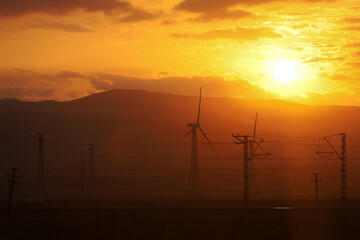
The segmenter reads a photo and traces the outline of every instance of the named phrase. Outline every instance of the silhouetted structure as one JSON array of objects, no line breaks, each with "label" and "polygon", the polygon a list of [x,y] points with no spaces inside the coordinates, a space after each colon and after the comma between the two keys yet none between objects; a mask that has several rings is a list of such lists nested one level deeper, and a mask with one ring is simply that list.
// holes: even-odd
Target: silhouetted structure
[{"label": "silhouetted structure", "polygon": [[82,200],[84,199],[85,191],[85,165],[84,156],[82,153],[81,157],[80,166],[80,199]]},{"label": "silhouetted structure", "polygon": [[97,151],[99,156],[101,156],[101,155],[96,143],[97,139],[98,129],[98,122],[96,119],[96,126],[95,130],[94,139],[93,141],[87,144],[87,145],[89,149],[89,166],[88,185],[88,194],[90,198],[94,198],[95,184],[95,151]]},{"label": "silhouetted structure", "polygon": [[[341,199],[343,204],[346,204],[347,196],[347,190],[346,171],[346,133],[341,133],[337,134],[324,137],[324,139],[328,144],[331,147],[332,151],[330,152],[324,152],[318,151],[317,154],[326,153],[330,153],[330,154],[334,153],[337,155],[341,162]],[[341,152],[339,153],[334,147],[328,139],[335,136],[341,136]]]},{"label": "silhouetted structure", "polygon": [[200,126],[200,121],[201,99],[201,95],[202,91],[200,87],[199,109],[198,110],[197,122],[195,123],[189,123],[186,125],[192,129],[187,133],[183,136],[185,137],[191,133],[192,133],[191,144],[191,159],[190,174],[189,185],[191,192],[192,198],[195,199],[200,189],[200,177],[199,173],[198,154],[197,129],[199,129],[202,134],[210,145],[213,150],[215,151],[215,150],[210,141]]},{"label": "silhouetted structure", "polygon": [[[263,139],[246,135],[233,134],[232,137],[236,138],[235,144],[242,144],[243,146],[243,196],[245,207],[249,206],[248,205],[249,197],[249,169],[248,165],[251,160],[257,155],[266,155],[266,156],[270,155],[269,153],[261,154],[255,154],[255,153],[260,146],[260,145],[263,141]],[[249,145],[250,147],[251,143],[255,143],[256,145],[255,149],[251,151]],[[249,138],[261,140],[258,142],[252,140],[249,140]]]},{"label": "silhouetted structure", "polygon": [[9,192],[8,210],[8,217],[10,217],[12,206],[13,194],[14,190],[14,186],[16,185],[20,185],[20,183],[16,182],[16,179],[20,179],[24,177],[16,176],[16,172],[20,170],[17,168],[12,168],[12,174],[7,174],[8,177],[10,177],[10,181],[8,181],[10,187]]},{"label": "silhouetted structure", "polygon": [[321,182],[321,179],[318,178],[319,173],[313,173],[313,174],[315,177],[315,179],[310,180],[313,182],[315,182],[315,189],[316,205],[318,206],[319,195],[318,192],[318,182]]},{"label": "silhouetted structure", "polygon": [[45,169],[44,150],[44,136],[52,130],[59,126],[61,124],[57,124],[44,131],[40,132],[41,131],[37,131],[38,135],[38,149],[37,178],[37,195],[38,197],[43,199],[47,199],[47,193],[45,177]]}]

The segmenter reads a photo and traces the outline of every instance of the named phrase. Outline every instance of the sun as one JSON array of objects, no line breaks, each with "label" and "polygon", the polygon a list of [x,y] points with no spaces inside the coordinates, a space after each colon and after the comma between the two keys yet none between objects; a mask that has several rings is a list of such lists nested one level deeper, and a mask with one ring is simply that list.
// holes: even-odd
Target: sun
[{"label": "sun", "polygon": [[290,60],[286,59],[279,59],[275,61],[274,60],[272,69],[273,71],[272,75],[274,79],[282,83],[289,83],[294,81],[297,77],[298,73],[297,66],[297,62],[295,61]]}]

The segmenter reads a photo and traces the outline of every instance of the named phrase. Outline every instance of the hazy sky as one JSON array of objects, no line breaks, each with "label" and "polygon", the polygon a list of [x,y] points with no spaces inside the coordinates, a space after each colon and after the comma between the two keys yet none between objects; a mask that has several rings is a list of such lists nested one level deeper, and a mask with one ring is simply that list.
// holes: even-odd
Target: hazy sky
[{"label": "hazy sky", "polygon": [[135,0],[127,1],[105,0],[64,0],[60,1],[42,0],[0,0],[0,97],[14,97],[26,100],[54,99],[67,100],[114,88],[135,88],[181,94],[197,94],[199,85],[204,87],[204,95],[255,98],[282,98],[309,104],[333,104],[360,105],[360,81],[360,4],[358,0],[193,0]]}]

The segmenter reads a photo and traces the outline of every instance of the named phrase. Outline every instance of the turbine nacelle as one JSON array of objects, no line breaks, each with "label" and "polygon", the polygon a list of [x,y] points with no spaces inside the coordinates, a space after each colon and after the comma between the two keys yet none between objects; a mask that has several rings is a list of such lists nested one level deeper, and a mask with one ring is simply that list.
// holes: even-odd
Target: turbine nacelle
[{"label": "turbine nacelle", "polygon": [[196,123],[188,123],[187,126],[193,128],[199,127],[200,126]]},{"label": "turbine nacelle", "polygon": [[200,124],[200,119],[201,101],[201,87],[200,90],[199,106],[198,110],[197,121],[196,123],[188,123],[187,126],[191,128],[184,136],[185,137],[191,133],[199,129],[201,133],[207,141],[213,150],[215,151],[215,150],[212,144],[208,138],[203,130],[201,129]]}]

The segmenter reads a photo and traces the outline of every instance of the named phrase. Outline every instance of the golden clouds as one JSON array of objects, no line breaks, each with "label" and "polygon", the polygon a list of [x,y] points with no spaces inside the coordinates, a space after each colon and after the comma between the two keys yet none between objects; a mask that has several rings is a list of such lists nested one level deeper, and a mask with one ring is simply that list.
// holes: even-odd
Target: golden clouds
[{"label": "golden clouds", "polygon": [[175,38],[189,38],[206,40],[217,39],[231,39],[241,41],[248,41],[257,40],[263,38],[281,38],[282,36],[276,33],[272,30],[267,28],[248,28],[236,27],[238,28],[230,27],[232,28],[217,29],[196,34],[191,33],[179,34],[173,34],[172,36]]},{"label": "golden clouds", "polygon": [[[0,61],[1,67],[28,69],[35,71],[43,77],[32,77],[48,89],[52,88],[56,74],[64,69],[68,69],[80,75],[63,77],[67,83],[74,83],[60,86],[63,90],[57,89],[48,96],[52,98],[62,94],[58,99],[67,98],[80,95],[85,92],[130,86],[151,90],[169,92],[172,84],[179,87],[180,78],[187,83],[187,88],[179,93],[183,94],[190,93],[191,83],[204,84],[194,79],[217,78],[217,90],[223,84],[225,90],[219,91],[219,95],[237,96],[229,86],[228,82],[244,81],[260,90],[252,96],[282,97],[283,88],[277,92],[271,79],[272,71],[266,66],[278,59],[284,59],[301,63],[299,77],[293,87],[288,89],[295,100],[297,96],[310,97],[315,104],[325,93],[329,98],[342,95],[330,93],[341,91],[351,88],[356,93],[360,87],[358,80],[360,57],[360,21],[358,16],[357,1],[353,0],[338,1],[284,0],[185,0],[159,1],[137,0],[126,1],[108,0],[72,0],[56,1],[34,0],[16,0],[4,3],[0,11],[0,50],[4,57]],[[109,75],[100,77],[95,73],[106,73],[119,77],[116,81],[109,80]],[[67,94],[75,86],[79,88],[79,94]],[[239,87],[232,87],[239,92],[238,96],[243,96]],[[166,77],[157,74],[166,71]],[[27,90],[31,85],[21,86]],[[39,92],[39,97],[48,98]],[[120,80],[120,76],[129,76]]]}]

